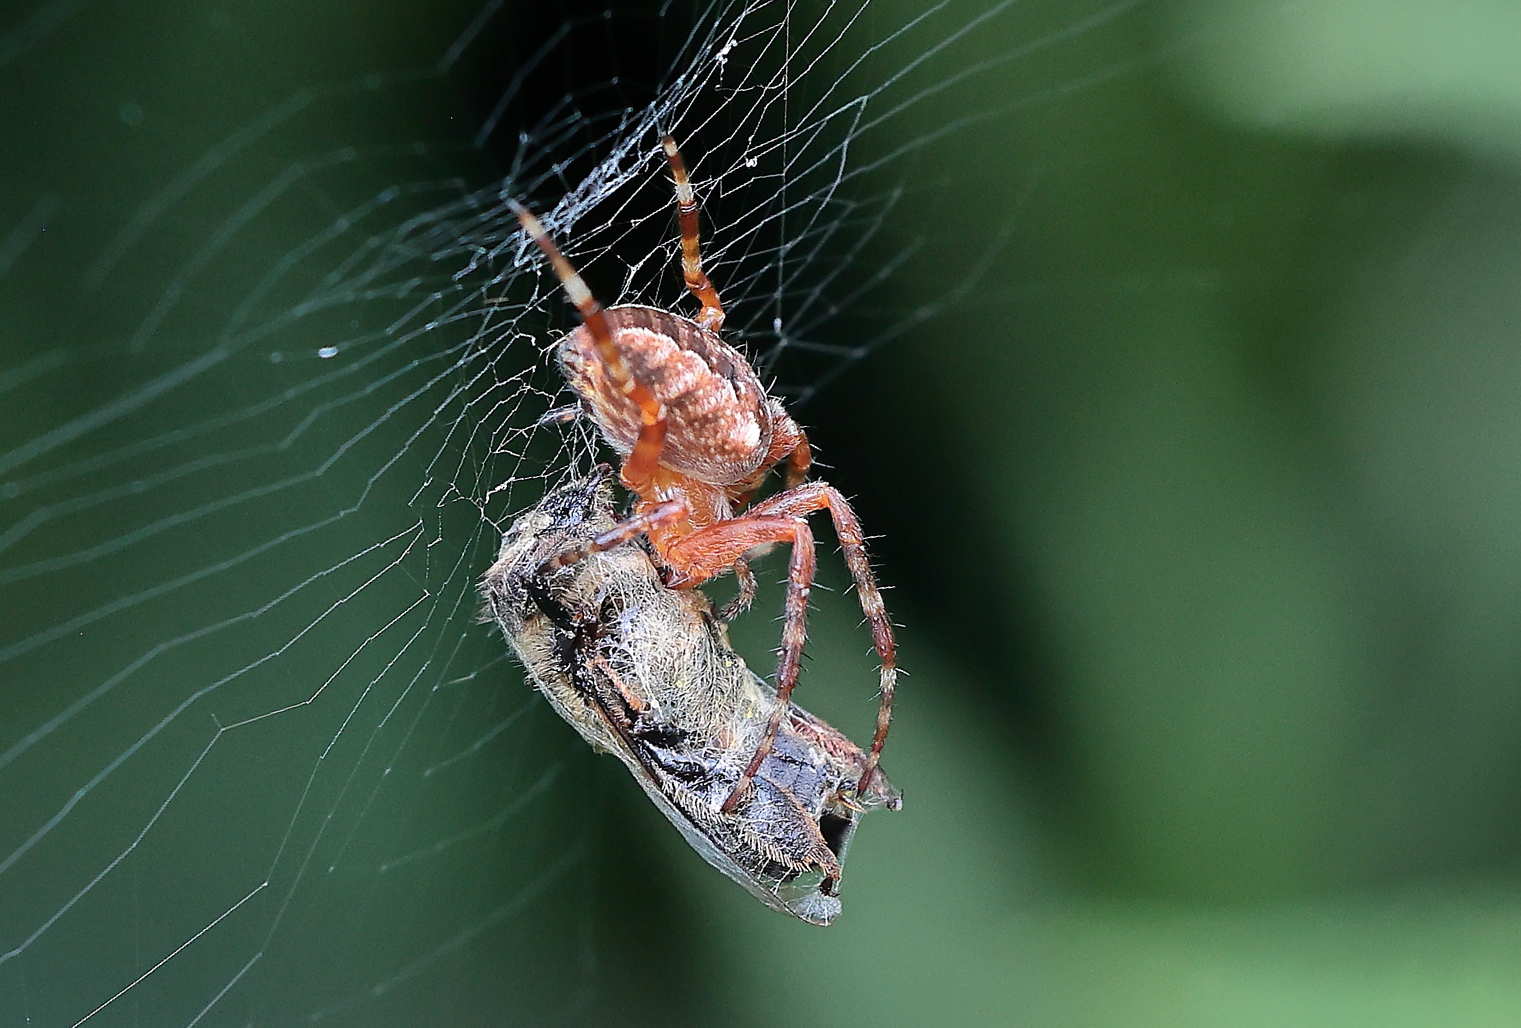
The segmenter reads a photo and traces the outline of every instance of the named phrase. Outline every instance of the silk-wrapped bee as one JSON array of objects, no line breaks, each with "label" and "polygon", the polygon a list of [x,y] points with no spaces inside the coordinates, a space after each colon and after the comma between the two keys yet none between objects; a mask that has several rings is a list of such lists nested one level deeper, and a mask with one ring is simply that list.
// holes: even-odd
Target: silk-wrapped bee
[{"label": "silk-wrapped bee", "polygon": [[[775,691],[729,647],[724,627],[700,589],[668,589],[641,535],[601,549],[619,521],[613,510],[610,468],[603,465],[588,476],[551,492],[513,522],[481,587],[488,617],[499,625],[536,686],[565,720],[596,748],[617,755],[657,806],[702,857],[770,906],[815,924],[828,925],[841,911],[838,890],[846,849],[863,812],[879,807],[898,809],[901,797],[878,770],[861,793],[857,791],[868,756],[845,736],[798,706],[788,702],[771,748],[748,784],[740,781],[779,704]],[[725,804],[739,788],[739,801]]]}]

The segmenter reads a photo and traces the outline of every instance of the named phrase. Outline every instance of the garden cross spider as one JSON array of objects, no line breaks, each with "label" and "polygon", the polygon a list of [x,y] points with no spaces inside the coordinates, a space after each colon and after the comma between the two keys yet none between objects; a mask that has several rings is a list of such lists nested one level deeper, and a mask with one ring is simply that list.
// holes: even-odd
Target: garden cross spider
[{"label": "garden cross spider", "polygon": [[[667,587],[687,589],[732,569],[740,579],[740,606],[753,594],[754,582],[743,557],[757,546],[786,542],[791,548],[776,683],[777,706],[751,760],[721,809],[732,814],[770,750],[797,679],[806,631],[807,603],[815,572],[815,541],[806,519],[813,512],[828,509],[880,661],[880,698],[875,730],[856,793],[866,795],[889,727],[896,675],[894,635],[866,554],[860,523],[843,495],[824,482],[803,482],[812,460],[806,436],[777,399],[768,395],[745,358],[717,335],[725,314],[716,291],[701,267],[696,199],[674,140],[668,135],[661,141],[674,179],[685,285],[702,306],[695,319],[654,307],[628,304],[604,309],[534,215],[517,203],[510,204],[524,229],[548,259],[583,322],[561,340],[557,352],[562,374],[611,447],[623,456],[620,480],[637,498],[629,519],[547,562],[544,569],[566,566],[644,533],[663,567]],[[786,459],[784,491],[746,507],[769,472]]]}]

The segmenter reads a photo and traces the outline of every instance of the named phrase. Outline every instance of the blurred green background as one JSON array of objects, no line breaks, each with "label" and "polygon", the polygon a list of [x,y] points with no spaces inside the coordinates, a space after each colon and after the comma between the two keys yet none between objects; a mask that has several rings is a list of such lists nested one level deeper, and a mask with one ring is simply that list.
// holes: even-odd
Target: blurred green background
[{"label": "blurred green background", "polygon": [[[386,584],[335,612],[275,610],[152,666],[103,710],[3,768],[10,854],[155,720],[310,625],[311,675],[256,670],[215,695],[175,749],[143,752],[35,848],[0,868],[0,1024],[70,1025],[176,953],[87,1024],[424,1024],[1498,1026],[1521,1024],[1521,139],[1521,10],[1507,3],[1156,2],[941,7],[899,38],[918,6],[874,3],[796,89],[801,98],[872,96],[845,190],[905,192],[847,282],[889,264],[893,306],[845,310],[827,329],[848,346],[857,321],[904,321],[908,330],[846,369],[799,411],[833,482],[857,498],[901,632],[904,679],[885,765],[906,795],[902,813],[868,818],[850,856],[841,922],[823,931],[768,912],[690,853],[613,761],[589,755],[491,652],[501,643],[477,627],[468,703],[397,693],[395,717],[365,700],[401,643],[362,652],[348,698],[222,736],[217,727],[298,700],[416,596],[421,578]],[[0,311],[0,485],[112,450],[98,431],[28,461],[24,445],[210,349],[252,279],[362,195],[422,175],[487,184],[505,169],[464,145],[415,154],[368,141],[462,138],[562,15],[518,8],[53,4],[12,12],[0,27]],[[380,476],[412,432],[377,372],[373,392],[341,384],[294,401],[289,426],[253,421],[183,440],[175,460],[216,464],[197,486],[147,489],[157,519],[238,493],[243,447],[292,476],[368,425],[371,454],[229,517],[102,557],[74,557],[115,530],[109,502],[73,514],[20,488],[3,493],[5,527],[49,511],[6,563],[41,575],[6,579],[0,747],[10,747],[162,639],[257,607],[276,586],[225,577],[27,649],[69,617],[225,559],[213,542],[243,532],[247,546],[343,510],[267,573],[300,582],[429,514],[415,498],[438,467]],[[851,594],[820,597],[800,701],[855,735],[868,732],[873,675]],[[159,432],[296,387],[326,366],[238,358],[144,411]],[[465,63],[398,102],[324,87],[426,65],[482,13],[501,61]],[[202,255],[258,192],[291,168],[352,160],[346,191],[302,169],[283,206],[214,265]],[[544,93],[642,68],[643,55],[579,51]],[[509,714],[518,720],[462,782],[423,772]],[[416,860],[518,799],[482,854]],[[90,281],[110,243],[167,194],[149,241]],[[776,629],[763,607],[735,628],[741,649],[762,665]],[[147,456],[122,458],[96,495],[167,473]],[[330,836],[289,831],[337,811],[352,819]],[[262,125],[284,103],[308,113],[280,134]],[[143,345],[142,329],[173,293],[177,305]],[[177,951],[247,893],[249,906]],[[105,882],[76,903],[68,897],[109,863]],[[321,435],[284,435],[322,409]],[[173,793],[210,738],[212,758]],[[427,362],[427,334],[405,356]]]}]

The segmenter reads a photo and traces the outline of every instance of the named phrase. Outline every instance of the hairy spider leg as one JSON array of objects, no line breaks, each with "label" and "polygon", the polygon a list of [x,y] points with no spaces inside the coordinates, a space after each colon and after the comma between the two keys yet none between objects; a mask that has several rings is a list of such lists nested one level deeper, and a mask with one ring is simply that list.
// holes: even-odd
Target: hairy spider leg
[{"label": "hairy spider leg", "polygon": [[[691,509],[686,499],[675,499],[650,505],[591,539],[558,553],[544,562],[537,571],[541,575],[577,562],[597,553],[617,547],[642,534],[649,534],[690,519]],[[757,591],[757,583],[752,569],[742,555],[734,560],[732,568],[739,582],[739,592],[718,614],[723,621],[730,621],[749,607]]]},{"label": "hairy spider leg", "polygon": [[771,444],[765,456],[755,471],[745,479],[727,488],[731,504],[737,510],[745,507],[767,476],[785,459],[787,463],[785,474],[785,488],[792,489],[805,479],[812,462],[810,446],[803,431],[779,403],[770,399],[773,428]]},{"label": "hairy spider leg", "polygon": [[757,580],[745,557],[740,557],[735,562],[732,569],[738,584],[738,590],[735,596],[716,615],[725,622],[731,621],[750,607],[757,592]]},{"label": "hairy spider leg", "polygon": [[[683,536],[668,551],[683,567],[683,572],[672,574],[667,586],[677,588],[692,587],[736,565],[742,565],[753,589],[753,578],[743,555],[755,547],[772,543],[790,543],[790,553],[782,639],[776,674],[778,705],[752,758],[720,810],[732,814],[744,792],[769,753],[798,676],[806,633],[807,600],[816,571],[815,543],[811,530],[802,518],[785,514],[718,521]],[[540,575],[565,567],[690,516],[688,502],[678,499],[656,504],[579,545],[567,549],[546,560],[539,568]]]},{"label": "hairy spider leg", "polygon": [[[862,609],[871,631],[874,648],[880,663],[879,706],[874,735],[857,789],[858,795],[864,795],[877,766],[889,730],[896,679],[896,654],[893,630],[868,558],[860,523],[848,502],[834,487],[822,482],[813,482],[796,487],[757,503],[745,512],[744,518],[767,518],[779,515],[800,520],[821,509],[828,510]],[[792,628],[790,610],[783,636]],[[798,616],[806,616],[805,608]]]},{"label": "hairy spider leg", "polygon": [[812,463],[811,448],[806,437],[799,431],[798,440],[788,456],[788,463],[785,479],[786,489],[791,490],[802,484],[807,475]]},{"label": "hairy spider leg", "polygon": [[667,583],[678,587],[694,586],[728,569],[754,547],[774,543],[789,543],[790,552],[784,608],[782,637],[776,673],[776,705],[763,736],[732,791],[720,808],[723,813],[732,813],[773,746],[774,740],[798,677],[806,633],[807,603],[816,568],[815,544],[812,532],[804,519],[787,514],[746,516],[707,524],[671,544],[668,553],[671,565],[682,568],[679,578]]},{"label": "hairy spider leg", "polygon": [[613,343],[610,329],[603,308],[574,267],[558,250],[537,217],[517,202],[509,200],[508,205],[514,212],[524,230],[546,256],[593,339],[608,376],[628,398],[638,406],[641,414],[641,428],[633,449],[621,468],[621,479],[629,489],[642,496],[649,495],[667,429],[664,409],[647,387],[636,379]]},{"label": "hairy spider leg", "polygon": [[[787,462],[784,481],[787,491],[800,485],[807,476],[812,464],[812,451],[806,435],[778,401],[773,398],[770,402],[772,406],[774,425],[772,442],[762,467],[762,474],[767,473],[785,458]],[[760,484],[758,478],[750,487]]]},{"label": "hairy spider leg", "polygon": [[772,749],[800,670],[802,649],[806,639],[807,602],[816,571],[816,549],[811,530],[803,520],[783,517],[747,517],[740,523],[774,528],[779,541],[790,541],[791,545],[783,620],[783,629],[776,676],[776,704],[760,741],[730,795],[721,806],[723,813],[732,813]]},{"label": "hairy spider leg", "polygon": [[661,140],[674,179],[682,250],[683,277],[687,288],[700,302],[702,308],[694,320],[701,327],[717,332],[724,321],[725,314],[715,288],[702,269],[699,241],[698,206],[676,143],[669,134]]},{"label": "hairy spider leg", "polygon": [[678,499],[655,504],[584,542],[560,552],[546,560],[539,568],[540,575],[571,565],[596,553],[607,551],[623,544],[639,535],[687,516],[690,509],[685,501]]}]

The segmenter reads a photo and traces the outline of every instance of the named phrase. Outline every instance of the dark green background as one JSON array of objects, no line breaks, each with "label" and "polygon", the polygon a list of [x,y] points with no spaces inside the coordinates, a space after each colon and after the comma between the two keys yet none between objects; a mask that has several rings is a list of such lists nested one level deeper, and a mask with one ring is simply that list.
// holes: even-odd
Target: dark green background
[{"label": "dark green background", "polygon": [[[0,498],[0,531],[44,510],[43,524],[0,557],[31,574],[1,586],[0,746],[8,747],[161,642],[238,615],[418,521],[443,544],[380,556],[274,610],[168,652],[0,773],[1,860],[153,724],[216,683],[0,877],[0,1024],[74,1025],[250,892],[246,905],[86,1023],[388,1024],[1503,1025],[1521,1022],[1521,66],[1521,15],[1501,5],[1154,3],[1107,9],[1036,0],[974,24],[982,8],[950,5],[854,67],[855,56],[920,12],[907,3],[876,5],[797,89],[797,97],[873,94],[867,120],[914,102],[859,137],[843,194],[904,193],[844,285],[914,249],[874,294],[827,323],[827,341],[849,346],[897,322],[907,330],[843,371],[799,410],[832,480],[858,499],[901,632],[905,680],[885,764],[907,796],[903,812],[868,819],[851,856],[842,921],[822,932],[767,911],[692,855],[612,761],[591,756],[520,683],[487,630],[470,627],[469,584],[492,533],[441,488],[453,471],[427,465],[450,420],[415,441],[407,380],[372,371],[73,481]],[[217,346],[259,275],[343,211],[393,182],[500,177],[512,150],[466,146],[490,103],[561,16],[508,3],[457,69],[405,88],[399,71],[429,65],[479,8],[58,3],[5,14],[0,63],[0,237],[34,217],[47,225],[0,273],[0,451],[16,449]],[[137,413],[0,473],[18,482],[297,388],[328,372],[313,328],[276,363],[245,350]],[[624,9],[630,31],[542,67],[515,117],[577,89],[591,111],[634,101],[684,31]],[[856,735],[868,731],[873,674],[850,594],[819,595],[802,701]],[[120,533],[306,471],[370,428],[329,472],[98,556],[71,557]],[[296,543],[24,650],[41,632],[300,528]],[[453,624],[463,656],[433,659],[412,692],[394,686],[421,658],[401,640]],[[172,200],[134,246],[92,280],[103,253],[166,188]],[[297,180],[209,257],[202,251],[282,174]],[[425,773],[513,713],[513,726],[460,772]],[[218,728],[305,698],[355,652],[322,701],[218,736]],[[760,665],[777,628],[760,609],[735,634]],[[127,846],[119,866],[26,949],[12,952]],[[399,373],[425,368],[446,332],[414,338],[394,357]],[[414,625],[401,615],[422,594],[452,597]],[[316,624],[284,658],[221,682]],[[889,84],[928,42],[972,29]],[[488,845],[454,841],[486,822]],[[122,494],[66,513],[59,502]],[[301,113],[252,132],[291,102]]]}]

